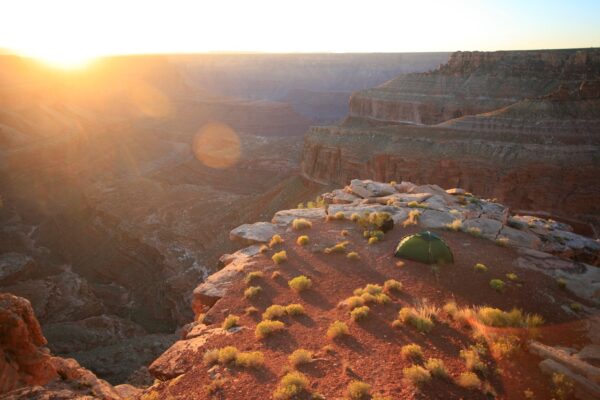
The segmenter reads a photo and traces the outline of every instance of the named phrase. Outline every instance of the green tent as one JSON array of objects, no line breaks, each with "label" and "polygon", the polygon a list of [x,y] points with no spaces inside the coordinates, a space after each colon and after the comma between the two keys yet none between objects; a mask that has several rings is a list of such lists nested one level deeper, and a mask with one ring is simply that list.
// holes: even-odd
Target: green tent
[{"label": "green tent", "polygon": [[429,231],[424,231],[417,234],[405,236],[399,243],[396,249],[395,256],[412,260],[428,264],[442,264],[453,263],[453,255],[448,246],[441,237]]}]

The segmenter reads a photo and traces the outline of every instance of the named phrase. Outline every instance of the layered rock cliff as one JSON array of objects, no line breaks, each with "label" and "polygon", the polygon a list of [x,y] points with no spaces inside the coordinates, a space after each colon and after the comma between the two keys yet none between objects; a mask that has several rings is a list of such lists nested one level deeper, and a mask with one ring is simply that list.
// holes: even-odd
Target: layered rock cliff
[{"label": "layered rock cliff", "polygon": [[468,190],[498,199],[517,209],[530,210],[542,209],[557,217],[565,218],[599,227],[600,184],[597,177],[600,172],[600,100],[599,93],[600,49],[581,50],[479,53],[455,53],[449,62],[433,72],[403,75],[375,89],[356,93],[351,99],[349,117],[339,126],[312,127],[305,137],[302,170],[306,178],[325,183],[345,184],[354,177],[382,180],[408,180],[449,186],[460,185]]}]

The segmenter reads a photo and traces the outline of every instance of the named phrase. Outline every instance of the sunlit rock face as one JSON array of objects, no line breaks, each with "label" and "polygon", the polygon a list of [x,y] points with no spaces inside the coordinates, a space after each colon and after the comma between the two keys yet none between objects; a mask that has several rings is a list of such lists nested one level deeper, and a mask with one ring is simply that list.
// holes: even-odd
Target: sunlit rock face
[{"label": "sunlit rock face", "polygon": [[479,53],[460,52],[452,55],[449,62],[433,72],[403,75],[377,88],[355,93],[351,99],[349,116],[342,125],[311,128],[305,137],[302,166],[303,175],[318,182],[346,184],[353,178],[371,178],[384,181],[392,180],[434,183],[445,186],[460,186],[485,196],[497,198],[513,208],[530,211],[542,209],[556,216],[570,220],[589,234],[589,225],[600,228],[599,214],[600,186],[597,178],[600,166],[597,156],[600,143],[600,99],[598,89],[600,78],[600,51],[596,49],[577,50]]}]

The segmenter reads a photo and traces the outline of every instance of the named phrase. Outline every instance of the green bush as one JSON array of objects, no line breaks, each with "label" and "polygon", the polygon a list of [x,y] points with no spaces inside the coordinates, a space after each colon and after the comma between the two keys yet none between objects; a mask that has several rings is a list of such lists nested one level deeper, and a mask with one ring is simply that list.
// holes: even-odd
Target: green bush
[{"label": "green bush", "polygon": [[491,279],[489,283],[490,287],[499,292],[502,292],[505,286],[505,284],[502,280],[498,279]]}]

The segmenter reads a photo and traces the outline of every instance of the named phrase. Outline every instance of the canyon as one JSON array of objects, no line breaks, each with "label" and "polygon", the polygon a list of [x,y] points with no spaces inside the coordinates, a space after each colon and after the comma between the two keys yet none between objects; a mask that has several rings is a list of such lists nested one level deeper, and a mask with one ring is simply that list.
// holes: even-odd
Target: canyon
[{"label": "canyon", "polygon": [[598,235],[600,225],[598,204],[600,199],[598,146],[600,142],[600,51],[596,49],[569,50],[486,52],[456,52],[447,63],[430,72],[404,74],[378,87],[354,93],[350,100],[348,118],[336,125],[312,127],[306,136],[302,160],[302,173],[315,182],[345,184],[352,178],[370,178],[382,181],[401,180],[460,187],[505,202],[514,209],[526,211],[544,210],[552,216],[568,220],[588,234]]},{"label": "canyon", "polygon": [[[366,88],[405,72],[433,69],[448,58],[446,53],[403,55],[320,55],[306,56],[252,55],[132,56],[101,59],[81,71],[56,71],[26,58],[0,56],[0,226],[0,290],[30,299],[53,353],[74,359],[111,383],[149,384],[152,380],[144,368],[177,338],[176,330],[194,318],[190,305],[193,287],[216,269],[219,256],[233,248],[225,233],[240,223],[266,217],[275,211],[315,197],[323,187],[303,180],[299,175],[302,135],[311,124],[321,121],[334,122],[346,114],[350,91]],[[239,153],[225,169],[204,164],[194,150],[194,141],[211,121],[230,126]],[[363,69],[370,72],[358,76],[350,72]]]}]

